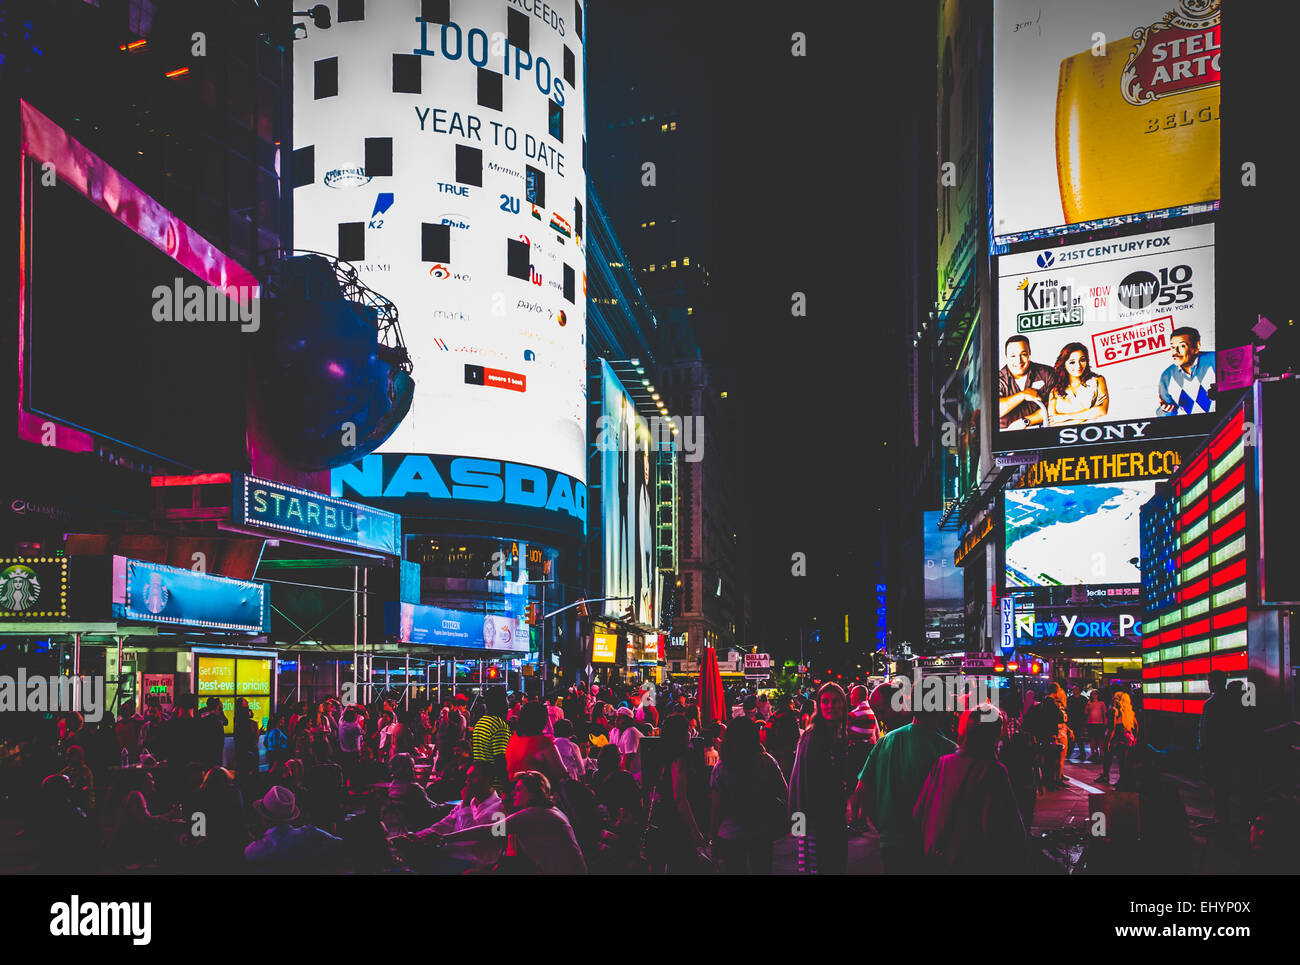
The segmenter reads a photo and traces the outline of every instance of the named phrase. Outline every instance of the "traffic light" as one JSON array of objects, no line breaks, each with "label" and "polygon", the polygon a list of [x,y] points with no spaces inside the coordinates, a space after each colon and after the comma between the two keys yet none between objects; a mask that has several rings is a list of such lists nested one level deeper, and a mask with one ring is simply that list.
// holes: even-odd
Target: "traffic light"
[{"label": "traffic light", "polygon": [[623,620],[628,623],[635,623],[636,617],[634,605],[630,602],[623,613]]},{"label": "traffic light", "polygon": [[499,682],[501,678],[501,669],[495,664],[491,664],[487,669],[487,681],[494,683]]},{"label": "traffic light", "polygon": [[539,625],[541,621],[541,607],[540,603],[528,603],[526,611],[526,621],[529,625],[534,626]]},{"label": "traffic light", "polygon": [[578,603],[577,608],[578,615],[583,618],[588,617],[588,610],[586,600],[584,599]]}]

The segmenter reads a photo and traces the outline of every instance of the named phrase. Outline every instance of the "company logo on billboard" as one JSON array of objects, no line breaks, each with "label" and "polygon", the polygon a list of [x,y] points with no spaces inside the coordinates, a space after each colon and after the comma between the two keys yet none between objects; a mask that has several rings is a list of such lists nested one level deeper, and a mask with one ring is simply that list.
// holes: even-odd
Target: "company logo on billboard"
[{"label": "company logo on billboard", "polygon": [[440,224],[446,226],[450,226],[457,229],[468,230],[470,225],[463,215],[453,213],[443,215],[440,220]]},{"label": "company logo on billboard", "polygon": [[1220,0],[1179,0],[1179,10],[1168,12],[1160,21],[1134,31],[1133,37],[1137,42],[1124,67],[1121,82],[1122,95],[1127,102],[1137,107],[1170,95],[1218,85],[1220,81]]},{"label": "company logo on billboard", "polygon": [[18,612],[26,610],[33,606],[39,599],[41,591],[41,584],[35,571],[30,567],[20,564],[14,564],[5,569],[0,575],[0,607],[12,611]]},{"label": "company logo on billboard", "polygon": [[467,317],[465,313],[460,311],[444,310],[431,310],[430,317],[435,319],[456,320],[463,320]]},{"label": "company logo on billboard", "polygon": [[533,285],[541,286],[543,282],[543,276],[536,270],[534,266],[530,264],[529,269],[529,279]]},{"label": "company logo on billboard", "polygon": [[338,189],[362,186],[368,183],[373,179],[366,174],[364,167],[360,166],[346,166],[327,171],[323,179],[325,186]]},{"label": "company logo on billboard", "polygon": [[1047,268],[1052,266],[1055,262],[1055,256],[1051,250],[1039,253],[1036,259],[1036,264],[1041,268]]},{"label": "company logo on billboard", "polygon": [[145,607],[150,613],[157,614],[161,613],[166,606],[170,596],[169,588],[163,583],[161,574],[156,572],[150,572],[148,583],[141,593]]},{"label": "company logo on billboard", "polygon": [[565,312],[561,309],[556,316],[556,320],[560,327],[565,327],[567,324],[567,317]]},{"label": "company logo on billboard", "polygon": [[1023,311],[1017,315],[1017,332],[1024,333],[1080,326],[1084,324],[1084,314],[1080,296],[1075,296],[1071,285],[1061,283],[1054,279],[1032,282],[1025,278],[1016,286],[1023,294]]},{"label": "company logo on billboard", "polygon": [[1155,302],[1160,290],[1159,281],[1153,273],[1146,271],[1138,271],[1130,274],[1123,279],[1118,288],[1117,296],[1123,305],[1134,310],[1143,309]]},{"label": "company logo on billboard", "polygon": [[439,263],[435,263],[429,270],[428,274],[435,279],[449,279],[459,281],[467,281],[471,280],[471,276],[464,273],[453,273],[445,266]]},{"label": "company logo on billboard", "polygon": [[543,313],[546,309],[540,304],[520,299],[517,304],[517,309],[537,313]]},{"label": "company logo on billboard", "polygon": [[526,375],[492,368],[466,364],[464,379],[466,384],[500,388],[520,392],[526,392]]},{"label": "company logo on billboard", "polygon": [[441,182],[437,182],[438,192],[468,198],[470,189],[468,185],[464,185]]},{"label": "company logo on billboard", "polygon": [[550,227],[565,238],[572,238],[572,230],[569,222],[556,212],[552,212],[550,219]]},{"label": "company logo on billboard", "polygon": [[442,351],[446,352],[450,350],[445,342],[440,338],[434,337],[433,340],[434,344]]},{"label": "company logo on billboard", "polygon": [[394,204],[395,195],[391,192],[381,192],[377,196],[368,227],[375,229],[382,229],[384,222],[383,216]]},{"label": "company logo on billboard", "polygon": [[517,178],[522,178],[524,174],[513,169],[508,168],[493,162],[489,162],[486,169],[490,172],[503,174]]}]

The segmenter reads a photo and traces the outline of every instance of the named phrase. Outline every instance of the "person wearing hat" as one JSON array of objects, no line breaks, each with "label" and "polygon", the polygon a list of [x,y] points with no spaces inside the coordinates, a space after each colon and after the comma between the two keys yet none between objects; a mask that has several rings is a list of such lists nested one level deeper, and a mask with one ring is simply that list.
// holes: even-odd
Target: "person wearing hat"
[{"label": "person wearing hat", "polygon": [[614,729],[610,735],[610,743],[618,747],[620,752],[622,769],[632,774],[639,783],[641,779],[641,758],[639,747],[642,735],[640,731],[635,725],[634,712],[625,705],[619,708],[615,716]]},{"label": "person wearing hat", "polygon": [[339,854],[343,842],[338,838],[312,825],[294,826],[301,813],[294,794],[290,789],[278,785],[270,788],[264,797],[252,806],[266,827],[263,834],[244,849],[245,861],[263,870],[280,872],[330,871]]}]

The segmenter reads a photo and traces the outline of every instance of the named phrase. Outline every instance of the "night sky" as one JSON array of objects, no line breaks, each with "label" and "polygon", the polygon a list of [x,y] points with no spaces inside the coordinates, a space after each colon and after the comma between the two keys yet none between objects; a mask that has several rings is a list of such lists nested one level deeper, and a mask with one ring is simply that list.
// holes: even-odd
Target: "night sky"
[{"label": "night sky", "polygon": [[[634,14],[592,10],[587,54],[593,83],[598,84],[608,39],[617,37],[614,70],[638,71],[643,83],[674,92],[697,85],[711,88],[714,101],[714,285],[731,315],[730,359],[742,373],[749,429],[747,474],[753,506],[754,626],[774,631],[811,600],[831,594],[867,595],[879,554],[877,507],[883,507],[882,474],[892,466],[882,441],[911,423],[904,374],[900,369],[901,309],[902,120],[910,115],[933,116],[935,41],[926,4],[891,15],[911,18],[912,24],[882,22],[878,7],[813,7],[770,13],[771,8],[720,6],[702,23],[699,3],[670,3]],[[798,586],[791,578],[791,553],[807,553],[808,581]],[[806,293],[807,317],[791,317],[792,292]],[[791,55],[794,32],[806,34],[806,57]]]}]

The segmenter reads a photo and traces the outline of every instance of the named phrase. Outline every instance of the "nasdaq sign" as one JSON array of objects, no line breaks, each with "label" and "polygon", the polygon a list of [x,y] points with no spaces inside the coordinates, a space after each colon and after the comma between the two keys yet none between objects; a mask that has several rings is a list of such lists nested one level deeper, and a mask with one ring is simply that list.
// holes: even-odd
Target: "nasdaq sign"
[{"label": "nasdaq sign", "polygon": [[331,470],[331,494],[336,497],[351,496],[368,499],[406,500],[411,504],[446,501],[464,504],[485,504],[558,514],[586,527],[586,486],[566,474],[536,466],[481,458],[415,454],[371,454],[356,463]]}]

